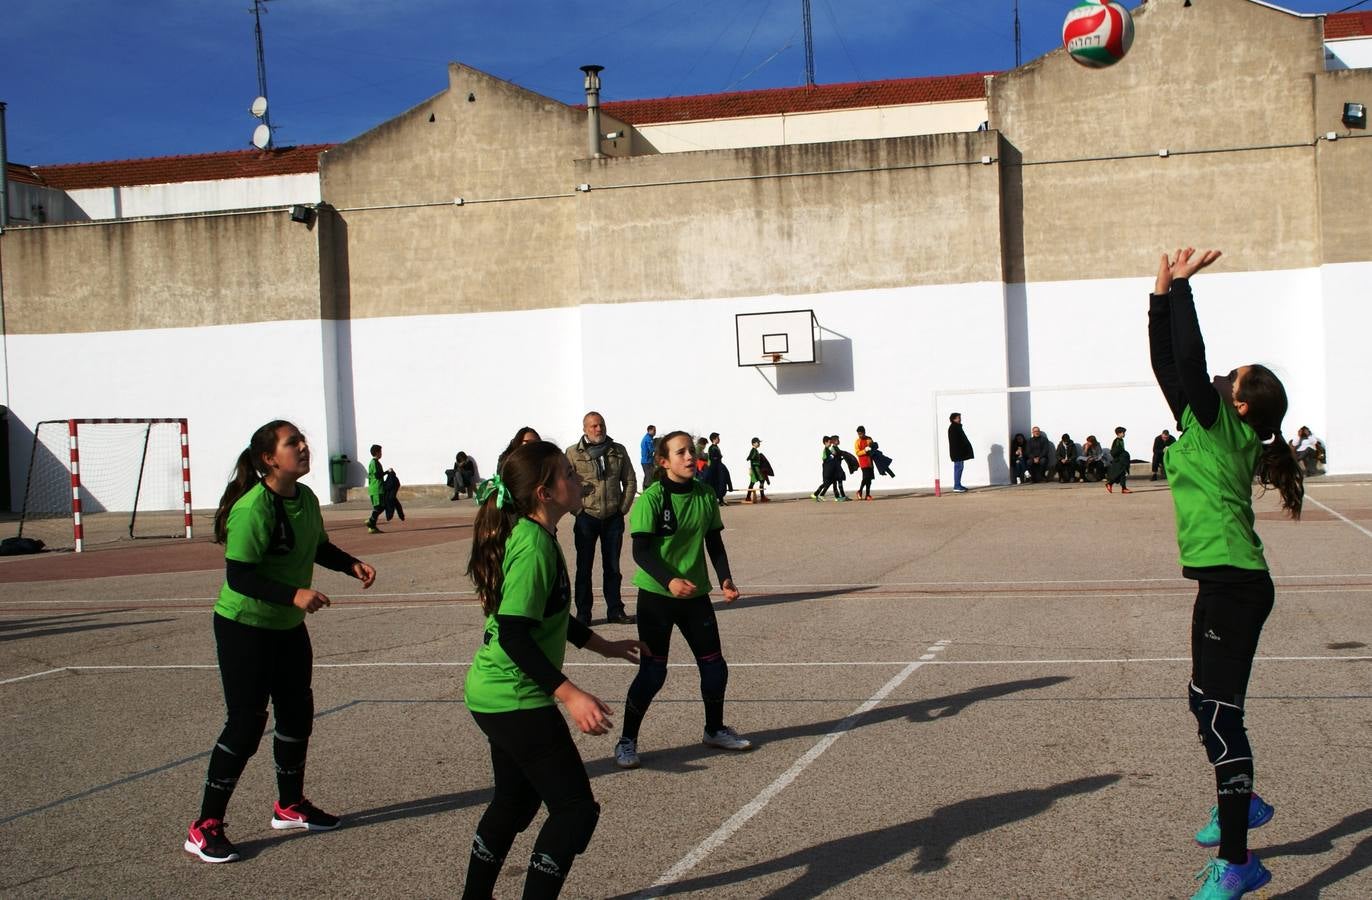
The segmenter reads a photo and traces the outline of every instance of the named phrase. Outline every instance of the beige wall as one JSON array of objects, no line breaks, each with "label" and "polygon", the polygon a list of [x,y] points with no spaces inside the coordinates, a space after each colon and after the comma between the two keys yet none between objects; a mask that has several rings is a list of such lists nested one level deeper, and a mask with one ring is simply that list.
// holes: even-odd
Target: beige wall
[{"label": "beige wall", "polygon": [[1368,188],[1372,170],[1372,138],[1366,130],[1351,130],[1341,122],[1343,103],[1350,102],[1372,103],[1372,70],[1343,70],[1323,74],[1316,79],[1315,129],[1319,135],[1335,132],[1342,138],[1335,141],[1320,140],[1317,150],[1319,180],[1318,189],[1322,229],[1323,261],[1327,263],[1357,262],[1372,259],[1372,217],[1368,213]]},{"label": "beige wall", "polygon": [[254,214],[7,230],[3,236],[3,287],[5,326],[8,334],[50,334],[133,330],[320,318],[319,268],[316,232],[290,220],[286,212],[276,211]]},{"label": "beige wall", "polygon": [[1001,280],[997,167],[980,163],[983,156],[995,157],[996,135],[976,132],[870,141],[744,149],[577,162],[578,179],[593,185],[591,192],[578,199],[576,244],[582,302],[594,303],[824,292],[895,286]]},{"label": "beige wall", "polygon": [[[1136,35],[1130,55],[1108,70],[1088,70],[1073,63],[1061,49],[991,82],[990,122],[1007,140],[1007,197],[1022,194],[1023,204],[1007,207],[1008,276],[1011,282],[1136,275],[1153,265],[1158,248],[1188,241],[1224,247],[1228,257],[1221,265],[1252,270],[1316,266],[1321,258],[1313,102],[1314,82],[1323,69],[1319,23],[1242,0],[1210,0],[1185,7],[1182,0],[1155,0],[1135,11]],[[1245,35],[1217,52],[1213,34]],[[1156,154],[1165,147],[1172,155],[1164,160]]]}]

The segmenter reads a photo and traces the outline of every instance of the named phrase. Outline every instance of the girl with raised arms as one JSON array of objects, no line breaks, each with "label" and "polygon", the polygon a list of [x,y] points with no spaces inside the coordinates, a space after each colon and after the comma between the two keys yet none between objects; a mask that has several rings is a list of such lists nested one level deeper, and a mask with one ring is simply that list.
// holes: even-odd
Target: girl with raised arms
[{"label": "girl with raised arms", "polygon": [[473,840],[463,898],[488,900],[515,836],[528,827],[543,803],[549,815],[536,839],[525,880],[524,898],[556,898],[576,857],[586,849],[600,815],[584,765],[556,701],[560,701],[583,734],[604,735],[611,727],[609,708],[596,697],[578,688],[561,671],[568,642],[608,657],[638,662],[641,644],[635,640],[606,641],[569,615],[570,585],[565,561],[555,536],[558,521],[581,508],[583,485],[565,454],[553,444],[542,441],[515,446],[500,466],[499,474],[481,483],[468,570],[486,617],[484,637],[466,677],[465,703],[489,742],[495,783],[493,796],[479,823]]},{"label": "girl with raised arms", "polygon": [[314,714],[312,688],[312,648],[304,617],[330,605],[328,596],[310,588],[314,564],[354,576],[368,589],[377,577],[373,567],[356,559],[329,542],[315,494],[299,480],[310,471],[310,452],[306,439],[293,424],[276,419],[258,429],[238,459],[235,474],[223,493],[214,521],[216,541],[225,547],[226,579],[214,608],[213,627],[228,719],[211,753],[199,817],[191,825],[183,849],[209,863],[236,861],[240,855],[225,835],[224,815],[236,783],[264,734],[269,698],[275,713],[273,745],[279,791],[270,824],[276,829],[332,830],[340,819],[317,808],[303,796],[304,767]]},{"label": "girl with raised arms", "polygon": [[1194,836],[1197,844],[1220,849],[1199,876],[1205,880],[1194,899],[1235,898],[1266,885],[1272,875],[1247,847],[1247,831],[1269,822],[1274,809],[1253,790],[1254,764],[1244,719],[1245,695],[1261,630],[1274,605],[1274,587],[1254,524],[1252,481],[1278,491],[1284,511],[1298,520],[1303,502],[1303,480],[1294,456],[1279,430],[1288,406],[1284,386],[1268,368],[1255,364],[1241,366],[1227,375],[1210,379],[1189,278],[1221,257],[1220,251],[1185,249],[1162,257],[1149,310],[1150,351],[1155,375],[1182,434],[1164,453],[1174,506],[1183,575],[1198,582],[1191,627],[1192,675],[1187,694],[1216,783],[1217,801],[1208,823]]},{"label": "girl with raised arms", "polygon": [[707,553],[718,577],[725,602],[730,604],[741,596],[732,579],[721,534],[723,527],[714,491],[696,478],[690,434],[675,430],[658,441],[655,452],[656,478],[637,499],[629,515],[633,557],[639,568],[632,581],[639,589],[636,608],[638,633],[646,648],[626,700],[622,735],[615,748],[616,763],[624,769],[640,766],[637,745],[640,726],[650,704],[667,679],[669,650],[673,627],[680,629],[696,659],[705,714],[703,742],[709,746],[732,751],[750,750],[753,744],[722,721],[728,673],[721,646],[705,563]]}]

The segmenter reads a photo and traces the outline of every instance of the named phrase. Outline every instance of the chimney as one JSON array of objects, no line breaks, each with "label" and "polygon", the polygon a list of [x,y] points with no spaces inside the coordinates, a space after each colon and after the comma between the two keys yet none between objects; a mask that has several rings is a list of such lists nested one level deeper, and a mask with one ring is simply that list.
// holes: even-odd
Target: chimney
[{"label": "chimney", "polygon": [[584,88],[585,86],[588,121],[589,154],[591,158],[602,158],[601,147],[601,133],[599,99],[600,83],[599,74],[605,67],[597,65],[587,65],[580,68],[585,74]]}]

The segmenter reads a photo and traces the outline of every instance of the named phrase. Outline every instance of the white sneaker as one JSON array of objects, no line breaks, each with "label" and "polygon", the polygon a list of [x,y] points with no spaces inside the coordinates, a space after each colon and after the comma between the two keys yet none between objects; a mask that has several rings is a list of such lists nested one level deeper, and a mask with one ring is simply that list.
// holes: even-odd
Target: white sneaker
[{"label": "white sneaker", "polygon": [[641,764],[636,748],[636,741],[622,736],[615,746],[615,762],[620,768],[627,769],[638,768]]},{"label": "white sneaker", "polygon": [[707,730],[704,734],[703,743],[708,746],[733,751],[745,751],[753,748],[752,742],[738,735],[733,728],[725,726],[712,735]]}]

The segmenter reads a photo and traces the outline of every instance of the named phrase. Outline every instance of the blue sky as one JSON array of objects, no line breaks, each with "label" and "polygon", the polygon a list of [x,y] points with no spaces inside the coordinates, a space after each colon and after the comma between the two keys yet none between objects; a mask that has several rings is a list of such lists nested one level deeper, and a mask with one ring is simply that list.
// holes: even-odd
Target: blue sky
[{"label": "blue sky", "polygon": [[[277,145],[345,141],[444,89],[447,61],[462,62],[570,104],[583,101],[580,64],[603,64],[604,100],[631,99],[789,86],[805,81],[800,0],[269,0],[263,22],[271,112]],[[9,159],[34,165],[246,149],[256,122],[248,108],[258,91],[251,0],[10,0],[0,61],[0,102],[6,102]],[[826,83],[1005,69],[1014,66],[1012,0],[812,0],[817,82]],[[1025,62],[1057,47],[1063,16],[1074,0],[1019,0]],[[1347,7],[1353,0],[1287,0],[1279,5],[1302,13]]]}]

